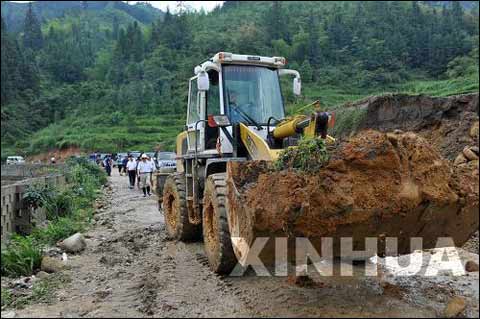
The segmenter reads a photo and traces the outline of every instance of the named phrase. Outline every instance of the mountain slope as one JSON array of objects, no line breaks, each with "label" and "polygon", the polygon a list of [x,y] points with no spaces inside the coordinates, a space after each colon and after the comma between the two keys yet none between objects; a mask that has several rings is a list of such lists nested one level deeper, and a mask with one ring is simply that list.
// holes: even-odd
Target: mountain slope
[{"label": "mountain slope", "polygon": [[[45,9],[42,18],[43,47],[32,50],[25,48],[24,34],[9,34],[18,41],[18,54],[12,54],[11,59],[24,55],[17,63],[28,65],[19,76],[38,75],[38,81],[26,87],[15,78],[6,82],[12,88],[21,87],[15,96],[3,88],[5,74],[2,70],[2,153],[35,153],[66,147],[118,151],[125,147],[149,150],[159,143],[170,149],[174,147],[175,136],[184,124],[189,80],[196,65],[220,51],[269,56],[285,56],[289,62],[288,67],[301,71],[304,91],[299,99],[291,93],[291,79],[283,79],[282,84],[288,113],[309,112],[303,106],[319,98],[323,107],[330,108],[368,95],[389,92],[410,92],[444,96],[459,93],[478,91],[478,10],[466,10],[457,2],[434,10],[423,2],[412,1],[328,2],[289,1],[257,2],[230,1],[209,13],[189,12],[173,15],[169,13],[149,24],[138,21],[140,14],[134,16],[126,3],[111,1],[107,3],[88,2],[86,9],[68,8]],[[4,34],[2,25],[2,50]],[[3,100],[5,91],[8,99]]]},{"label": "mountain slope", "polygon": [[[55,18],[59,18],[78,13],[84,10],[102,16],[107,11],[121,13],[129,17],[131,22],[135,20],[143,24],[147,25],[160,18],[165,14],[161,11],[147,3],[137,3],[132,5],[119,1],[34,1],[32,4],[33,10],[42,23],[46,23],[47,21]],[[22,31],[25,15],[28,7],[28,3],[18,3],[7,1],[1,1],[1,7],[2,15],[9,31],[16,33]]]}]

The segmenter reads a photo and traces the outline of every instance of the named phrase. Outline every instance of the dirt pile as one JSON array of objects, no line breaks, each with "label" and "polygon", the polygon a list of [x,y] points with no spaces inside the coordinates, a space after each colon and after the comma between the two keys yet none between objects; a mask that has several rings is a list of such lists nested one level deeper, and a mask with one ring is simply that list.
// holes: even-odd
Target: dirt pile
[{"label": "dirt pile", "polygon": [[[432,97],[420,95],[416,96],[397,94],[370,97],[356,102],[344,105],[341,110],[363,110],[365,114],[358,125],[356,131],[367,129],[373,129],[386,132],[398,129],[415,132],[429,140],[440,152],[447,159],[454,160],[463,150],[467,146],[478,146],[479,140],[478,136],[479,114],[479,93],[446,97]],[[355,133],[348,129],[341,132],[345,136]]]},{"label": "dirt pile", "polygon": [[453,168],[427,140],[413,133],[383,133],[369,129],[341,142],[333,149],[329,163],[315,174],[307,174],[293,170],[275,171],[266,162],[242,163],[229,163],[228,170],[227,192],[230,206],[229,217],[232,235],[241,237],[250,245],[256,237],[284,236],[309,238],[313,245],[320,251],[320,237],[334,237],[334,254],[339,255],[339,237],[353,237],[353,250],[363,250],[366,237],[379,237],[378,252],[383,253],[383,237],[398,237],[398,253],[410,253],[410,237],[423,237],[423,246],[427,248],[434,247],[438,237],[447,236],[452,237],[457,245],[462,245],[478,227],[478,177],[476,183],[466,167]]}]

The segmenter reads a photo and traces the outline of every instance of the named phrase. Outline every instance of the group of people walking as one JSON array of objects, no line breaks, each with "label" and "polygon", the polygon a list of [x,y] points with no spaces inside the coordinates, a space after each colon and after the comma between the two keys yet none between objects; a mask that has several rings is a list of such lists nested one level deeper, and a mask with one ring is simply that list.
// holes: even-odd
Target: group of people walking
[{"label": "group of people walking", "polygon": [[[132,154],[128,154],[128,156],[123,159],[122,165],[124,170],[127,174],[129,179],[129,188],[134,189],[137,182],[138,187],[142,189],[144,196],[151,196],[151,186],[153,183],[153,174],[156,169],[155,161],[146,154],[143,154],[136,159]],[[111,170],[113,163],[111,158],[107,157],[105,160],[104,165],[106,171],[109,177],[111,174]]]},{"label": "group of people walking", "polygon": [[132,155],[128,155],[126,162],[124,166],[129,178],[129,188],[133,189],[135,186],[135,182],[142,189],[144,196],[151,196],[151,186],[153,182],[153,173],[156,169],[155,162],[146,154],[142,154],[139,158],[135,159]]}]

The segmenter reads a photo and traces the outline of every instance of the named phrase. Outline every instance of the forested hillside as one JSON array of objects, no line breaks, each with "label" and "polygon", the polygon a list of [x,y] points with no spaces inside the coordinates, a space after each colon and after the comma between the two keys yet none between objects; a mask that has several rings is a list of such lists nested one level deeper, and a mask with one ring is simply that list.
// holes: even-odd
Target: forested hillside
[{"label": "forested hillside", "polygon": [[178,14],[162,13],[147,4],[133,5],[119,2],[69,1],[64,6],[51,3],[46,8],[38,11],[39,3],[25,4],[2,2],[1,51],[1,126],[2,157],[13,152],[38,153],[49,149],[79,146],[86,150],[119,151],[126,148],[152,149],[158,142],[171,149],[176,134],[183,126],[187,92],[187,79],[193,75],[193,67],[220,50],[245,54],[286,56],[290,66],[301,71],[304,90],[303,97],[293,98],[289,82],[284,84],[284,92],[290,113],[317,98],[327,107],[374,93],[389,91],[443,95],[478,91],[479,13],[478,2],[461,2],[438,1],[427,4],[419,1],[315,2],[252,2],[228,1],[210,13],[181,10]]}]

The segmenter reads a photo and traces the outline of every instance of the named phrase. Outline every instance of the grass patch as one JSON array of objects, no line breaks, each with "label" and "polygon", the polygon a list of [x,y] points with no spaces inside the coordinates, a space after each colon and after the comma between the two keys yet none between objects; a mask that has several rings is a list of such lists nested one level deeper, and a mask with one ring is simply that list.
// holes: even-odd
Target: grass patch
[{"label": "grass patch", "polygon": [[409,94],[421,94],[441,97],[461,94],[478,92],[479,88],[478,75],[475,77],[466,77],[434,81],[422,80],[417,80],[409,82],[397,87],[398,91]]},{"label": "grass patch", "polygon": [[[26,154],[35,154],[54,149],[62,149],[70,147],[78,147],[87,152],[97,150],[103,152],[124,152],[135,149],[145,152],[152,151],[159,145],[165,150],[174,150],[176,137],[182,130],[185,124],[184,114],[171,115],[143,116],[132,118],[123,115],[117,120],[113,121],[108,114],[101,114],[80,120],[73,116],[51,125],[33,134],[26,143],[17,143],[26,146],[21,148]],[[10,146],[9,153],[14,152]]]},{"label": "grass patch", "polygon": [[338,110],[340,106],[348,102],[352,102],[373,95],[383,95],[388,93],[392,93],[416,95],[420,94],[425,95],[440,97],[462,94],[479,92],[479,77],[478,72],[466,76],[443,79],[430,79],[425,77],[421,77],[407,81],[401,84],[390,86],[380,87],[373,89],[362,89],[358,87],[343,87],[327,85],[322,85],[314,83],[305,83],[303,90],[302,97],[296,99],[287,94],[286,111],[288,115],[297,114],[308,114],[313,111],[313,107],[303,107],[316,100],[320,100],[321,110]]},{"label": "grass patch", "polygon": [[3,289],[2,287],[1,292],[1,308],[3,309],[10,306],[12,304],[13,298],[10,291],[7,289]]},{"label": "grass patch", "polygon": [[2,274],[10,277],[25,276],[31,275],[35,269],[40,267],[42,256],[42,247],[30,236],[25,237],[17,235],[14,235],[11,239],[6,249],[1,251],[1,272]]},{"label": "grass patch", "polygon": [[349,133],[353,131],[356,131],[362,122],[366,117],[367,113],[367,109],[365,109],[355,107],[350,108],[339,108],[335,109],[335,126],[332,128],[331,133],[334,136],[341,136]]}]

